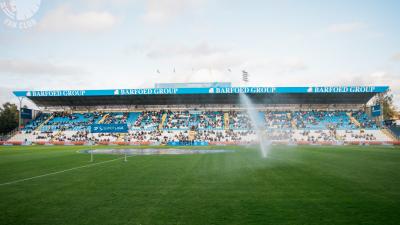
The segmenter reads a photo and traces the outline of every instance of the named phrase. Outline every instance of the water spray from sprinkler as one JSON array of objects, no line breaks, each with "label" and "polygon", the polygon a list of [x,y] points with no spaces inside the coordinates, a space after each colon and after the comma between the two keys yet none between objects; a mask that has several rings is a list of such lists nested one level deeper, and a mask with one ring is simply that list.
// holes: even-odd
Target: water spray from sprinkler
[{"label": "water spray from sprinkler", "polygon": [[[268,154],[270,147],[270,142],[267,138],[265,126],[264,128],[263,123],[259,118],[259,114],[251,100],[245,93],[240,93],[240,101],[241,105],[245,107],[246,111],[249,116],[251,124],[251,128],[248,129],[253,129],[256,134],[257,140],[259,144],[260,150],[263,158],[266,158]],[[243,82],[248,83],[249,81],[249,75],[247,71],[243,70],[242,73],[242,78]]]},{"label": "water spray from sprinkler", "polygon": [[261,153],[262,157],[265,158],[269,155],[268,154],[270,147],[270,141],[267,139],[266,130],[260,118],[259,112],[256,110],[255,106],[250,99],[245,93],[240,93],[240,99],[241,105],[245,107],[246,111],[249,116],[251,124],[251,128],[248,129],[253,129],[256,134],[257,139]]}]

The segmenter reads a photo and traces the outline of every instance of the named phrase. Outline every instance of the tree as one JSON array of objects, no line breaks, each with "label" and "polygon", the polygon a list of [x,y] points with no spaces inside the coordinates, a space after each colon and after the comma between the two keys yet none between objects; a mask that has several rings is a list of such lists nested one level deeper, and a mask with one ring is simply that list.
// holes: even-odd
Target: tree
[{"label": "tree", "polygon": [[375,104],[380,104],[382,108],[383,112],[383,116],[384,120],[389,120],[395,117],[396,113],[395,106],[394,108],[393,101],[393,93],[392,95],[389,89],[388,91],[381,95],[378,95],[378,97],[375,102]]},{"label": "tree", "polygon": [[0,108],[0,134],[6,134],[18,127],[19,112],[18,109],[17,105],[7,102],[1,107]]}]

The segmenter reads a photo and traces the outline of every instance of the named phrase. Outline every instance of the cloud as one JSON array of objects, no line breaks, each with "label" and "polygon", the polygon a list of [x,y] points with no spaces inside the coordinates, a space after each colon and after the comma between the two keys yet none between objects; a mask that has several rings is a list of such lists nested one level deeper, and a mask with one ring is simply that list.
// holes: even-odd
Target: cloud
[{"label": "cloud", "polygon": [[8,60],[0,59],[0,76],[4,75],[8,75],[12,74],[13,76],[34,75],[38,76],[39,75],[77,75],[86,73],[86,71],[79,67],[67,65],[60,65],[48,62],[41,62],[22,60]]},{"label": "cloud", "polygon": [[342,79],[336,79],[338,85],[349,85],[372,86],[389,86],[394,96],[394,103],[398,109],[400,106],[400,74],[386,71],[375,71],[368,74],[346,74],[337,77],[346,77]]},{"label": "cloud", "polygon": [[[302,77],[299,73],[305,73],[309,67],[302,61],[297,59],[273,59],[275,60],[242,57],[231,53],[227,54],[216,54],[205,57],[201,57],[195,60],[181,61],[187,68],[177,68],[175,74],[171,71],[164,71],[163,69],[157,78],[157,82],[230,82],[235,86],[239,86],[244,85],[242,81],[242,70],[248,71],[250,78],[250,82],[245,85],[252,86],[294,86],[304,84],[312,78],[306,77]],[[194,68],[192,71],[190,67]]]},{"label": "cloud", "polygon": [[175,65],[181,68],[191,70],[211,69],[218,70],[223,70],[240,65],[244,62],[242,56],[233,52],[231,47],[225,46],[216,46],[204,41],[192,45],[182,44],[172,44],[168,43],[147,45],[146,50],[148,50],[143,52],[145,56],[157,63],[165,63],[171,65]]},{"label": "cloud", "polygon": [[307,69],[307,67],[301,59],[297,58],[287,58],[283,59],[273,58],[266,58],[234,51],[233,48],[225,46],[218,46],[212,45],[204,41],[191,46],[183,44],[178,44],[174,45],[170,44],[152,45],[153,46],[147,45],[147,49],[149,49],[145,54],[148,58],[160,61],[165,61],[171,63],[176,63],[180,65],[187,65],[188,67],[200,69],[210,69],[225,70],[229,68],[250,68],[258,70],[269,69],[280,73],[289,72],[293,72]]},{"label": "cloud", "polygon": [[79,0],[79,2],[83,2],[89,5],[95,6],[110,5],[124,5],[130,3],[128,2],[132,2],[132,0],[112,0],[114,1],[106,0]]},{"label": "cloud", "polygon": [[400,90],[400,76],[386,71],[375,71],[371,73],[363,75],[350,75],[350,79],[349,77],[347,81],[353,85],[388,85],[393,89]]},{"label": "cloud", "polygon": [[146,0],[146,11],[142,18],[146,22],[156,24],[162,24],[170,21],[183,13],[197,9],[206,1],[204,0]]},{"label": "cloud", "polygon": [[155,46],[149,51],[145,54],[150,58],[157,59],[165,58],[178,57],[199,57],[208,56],[216,54],[225,53],[230,50],[227,48],[223,48],[212,46],[206,42],[202,42],[193,46],[182,45],[171,45],[167,44],[162,46]]},{"label": "cloud", "polygon": [[12,101],[16,103],[17,99],[15,96],[13,96],[12,92],[13,90],[9,88],[3,87],[0,86],[0,105],[1,105],[8,101]]},{"label": "cloud", "polygon": [[[270,85],[275,82],[281,84],[298,77],[298,73],[306,71],[309,68],[304,61],[300,58],[293,57],[283,58],[274,57],[268,58],[248,52],[237,51],[235,47],[213,45],[204,41],[193,45],[181,44],[150,44],[146,45],[147,52],[140,49],[135,49],[138,53],[143,54],[153,61],[153,63],[157,65],[154,71],[159,68],[163,79],[160,81],[157,77],[157,82],[189,82],[220,81],[230,81],[237,85],[241,84],[242,69],[248,71],[251,76],[252,85]],[[177,71],[173,74],[173,68]],[[267,75],[272,77],[266,78]]]},{"label": "cloud", "polygon": [[255,58],[246,62],[245,66],[252,69],[260,71],[265,70],[263,71],[268,71],[273,72],[276,74],[280,74],[291,73],[299,71],[307,70],[309,68],[308,67],[302,59],[298,58]]},{"label": "cloud", "polygon": [[115,26],[117,22],[117,17],[110,13],[106,11],[97,11],[73,12],[71,8],[67,5],[63,5],[50,12],[44,16],[42,20],[38,22],[38,27],[40,31],[63,32],[77,31],[82,32],[96,32],[101,31],[108,30]]},{"label": "cloud", "polygon": [[398,54],[395,54],[390,58],[394,61],[400,61],[400,53],[396,53]]},{"label": "cloud", "polygon": [[[242,85],[241,77],[243,69],[249,72],[251,81],[248,85],[262,86],[263,85],[286,84],[290,81],[299,80],[305,80],[299,77],[299,72],[305,72],[309,68],[304,61],[300,58],[293,57],[283,58],[276,57],[268,58],[247,52],[237,51],[235,47],[229,46],[216,46],[204,41],[193,45],[180,44],[182,45],[172,45],[168,44],[147,46],[148,52],[143,53],[154,62],[157,66],[154,71],[159,68],[161,73],[155,79],[159,82],[219,82],[223,81],[227,82],[231,82],[235,85]],[[175,67],[176,72],[172,72]]]},{"label": "cloud", "polygon": [[349,22],[351,23],[346,23],[334,24],[330,25],[327,30],[332,33],[349,33],[357,31],[362,30],[368,27],[367,24],[366,24],[362,22]]}]

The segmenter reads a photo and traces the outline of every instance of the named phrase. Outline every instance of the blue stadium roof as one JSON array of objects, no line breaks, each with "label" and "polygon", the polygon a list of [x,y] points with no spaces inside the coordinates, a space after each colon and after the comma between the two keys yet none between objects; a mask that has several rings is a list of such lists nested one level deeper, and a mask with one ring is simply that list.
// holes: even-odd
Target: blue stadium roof
[{"label": "blue stadium roof", "polygon": [[27,97],[39,106],[83,106],[106,105],[151,105],[184,104],[235,104],[239,102],[238,97],[240,93],[244,93],[251,97],[256,103],[263,104],[337,104],[341,103],[346,104],[360,104],[365,103],[376,94],[385,92],[390,88],[387,86],[330,86],[326,87],[221,87],[199,88],[156,88],[134,89],[83,90],[60,90],[38,91],[15,91],[14,94],[18,97]]}]

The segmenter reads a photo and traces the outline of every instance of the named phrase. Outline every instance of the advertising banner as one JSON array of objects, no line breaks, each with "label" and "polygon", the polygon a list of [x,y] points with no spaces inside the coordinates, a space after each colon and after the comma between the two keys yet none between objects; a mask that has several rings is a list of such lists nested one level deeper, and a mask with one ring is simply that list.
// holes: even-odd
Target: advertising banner
[{"label": "advertising banner", "polygon": [[128,133],[128,128],[127,124],[94,124],[90,126],[90,129],[91,133]]},{"label": "advertising banner", "polygon": [[377,117],[381,115],[381,106],[379,105],[375,105],[373,106],[372,106],[371,110],[371,114],[373,117]]},{"label": "advertising banner", "polygon": [[123,89],[101,90],[64,90],[42,91],[15,91],[14,94],[18,97],[26,97],[30,98],[39,97],[68,97],[91,96],[108,96],[141,95],[169,95],[192,94],[238,94],[242,93],[251,94],[278,94],[301,93],[381,93],[388,90],[388,86],[326,86],[324,87],[219,87],[197,88],[155,88],[133,89]]}]

